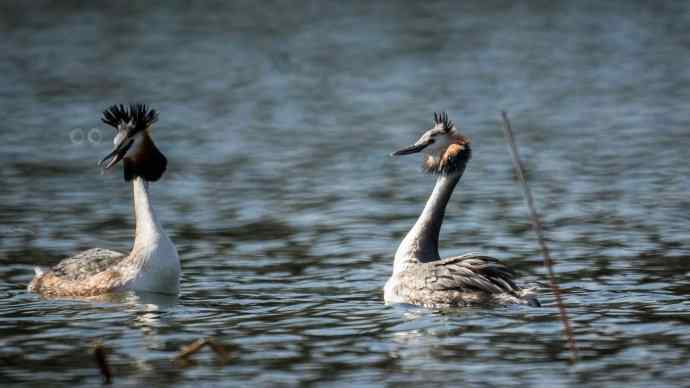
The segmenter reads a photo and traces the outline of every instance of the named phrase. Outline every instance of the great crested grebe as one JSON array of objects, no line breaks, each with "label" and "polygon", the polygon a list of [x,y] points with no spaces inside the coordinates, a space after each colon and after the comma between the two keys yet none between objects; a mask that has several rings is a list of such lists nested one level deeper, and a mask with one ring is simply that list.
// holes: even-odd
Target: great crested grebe
[{"label": "great crested grebe", "polygon": [[45,270],[37,268],[35,277],[28,286],[28,290],[50,297],[72,296],[85,297],[130,290],[177,295],[179,289],[180,269],[180,260],[175,246],[163,230],[151,204],[148,187],[150,181],[157,181],[166,170],[167,160],[155,145],[148,131],[158,118],[157,112],[141,104],[132,104],[128,109],[121,105],[113,105],[103,112],[102,122],[115,128],[114,149],[99,164],[104,169],[109,169],[119,162],[123,162],[125,181],[132,181],[136,226],[134,243],[130,253],[126,254],[111,250],[98,248],[90,249],[63,260],[53,267]]},{"label": "great crested grebe", "polygon": [[404,155],[425,151],[428,155],[424,165],[425,171],[438,176],[434,189],[417,221],[398,247],[395,256],[393,273],[384,287],[384,298],[387,303],[404,303],[432,307],[448,307],[487,303],[492,304],[510,304],[515,303],[539,306],[536,296],[536,288],[523,289],[513,282],[514,272],[496,259],[472,253],[441,260],[438,251],[438,240],[446,206],[471,156],[470,140],[458,132],[446,113],[434,114],[433,127],[425,132],[418,141],[411,146],[393,153],[392,155]]}]

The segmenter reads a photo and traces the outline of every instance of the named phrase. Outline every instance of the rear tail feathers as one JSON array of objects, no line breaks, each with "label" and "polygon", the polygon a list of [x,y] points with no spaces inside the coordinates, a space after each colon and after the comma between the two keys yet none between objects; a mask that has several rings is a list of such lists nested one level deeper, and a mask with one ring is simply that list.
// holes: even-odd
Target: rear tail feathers
[{"label": "rear tail feathers", "polygon": [[38,286],[39,288],[40,281],[42,277],[47,271],[47,269],[41,267],[35,266],[34,269],[35,275],[34,277],[28,285],[27,290],[31,292],[36,292],[37,288]]},{"label": "rear tail feathers", "polygon": [[528,288],[522,289],[519,294],[522,301],[526,304],[532,307],[541,307],[541,305],[537,298],[539,287],[537,286]]}]

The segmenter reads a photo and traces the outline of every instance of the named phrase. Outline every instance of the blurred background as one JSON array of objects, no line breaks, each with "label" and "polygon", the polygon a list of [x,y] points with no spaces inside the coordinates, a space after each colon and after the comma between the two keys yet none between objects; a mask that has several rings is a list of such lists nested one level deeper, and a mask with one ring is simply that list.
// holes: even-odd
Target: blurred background
[{"label": "blurred background", "polygon": [[[186,2],[9,2],[0,3],[0,134],[0,379],[5,384],[29,386],[51,381],[55,385],[100,384],[100,376],[86,348],[94,338],[109,345],[116,382],[123,385],[382,385],[426,384],[484,386],[540,385],[675,384],[690,379],[690,218],[690,125],[690,8],[687,2],[507,2],[341,2],[243,1],[190,4]],[[420,171],[421,157],[391,158],[387,154],[414,141],[442,109],[473,142],[474,156],[448,208],[441,238],[442,257],[476,250],[504,260],[518,271],[521,284],[546,283],[540,256],[501,130],[499,111],[508,110],[544,222],[580,349],[581,362],[570,368],[552,295],[545,287],[541,307],[465,308],[442,312],[384,306],[381,288],[391,272],[394,250],[418,216],[434,182]],[[128,251],[133,233],[131,190],[119,171],[101,176],[95,163],[111,150],[113,130],[100,123],[101,111],[113,103],[145,102],[161,113],[152,136],[169,160],[168,173],[151,188],[155,208],[182,256],[183,280],[180,300],[153,303],[131,295],[115,302],[45,300],[24,291],[36,265],[49,265],[79,250],[98,246]],[[210,334],[237,351],[232,362],[220,365],[206,352],[184,369],[169,361],[180,346]]]}]

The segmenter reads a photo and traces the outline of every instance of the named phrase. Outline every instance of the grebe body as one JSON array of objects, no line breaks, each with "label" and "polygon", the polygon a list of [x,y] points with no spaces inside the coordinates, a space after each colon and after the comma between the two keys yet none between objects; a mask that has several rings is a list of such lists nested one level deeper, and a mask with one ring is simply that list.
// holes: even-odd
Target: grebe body
[{"label": "grebe body", "polygon": [[149,132],[153,123],[157,121],[158,116],[155,110],[150,110],[144,105],[136,104],[126,108],[121,105],[113,105],[104,112],[103,122],[115,128],[114,150],[99,163],[107,170],[119,162],[123,162],[125,181],[132,181],[134,209],[136,225],[133,247],[128,254],[101,248],[90,249],[66,259],[49,269],[36,268],[36,275],[29,285],[28,290],[49,297],[86,297],[121,291],[140,291],[178,295],[181,269],[177,249],[163,229],[152,206],[149,190],[149,182],[157,181],[163,174],[167,166],[167,160],[154,144]]},{"label": "grebe body", "polygon": [[510,304],[515,303],[539,306],[535,288],[522,288],[514,284],[514,272],[495,258],[473,253],[445,259],[440,258],[438,250],[439,235],[447,204],[471,157],[470,140],[458,132],[445,113],[434,114],[434,125],[413,145],[393,153],[393,155],[405,155],[424,151],[427,155],[424,165],[426,171],[437,176],[436,184],[421,214],[396,251],[393,271],[384,288],[385,303],[402,303],[433,307],[445,307],[478,304]]}]

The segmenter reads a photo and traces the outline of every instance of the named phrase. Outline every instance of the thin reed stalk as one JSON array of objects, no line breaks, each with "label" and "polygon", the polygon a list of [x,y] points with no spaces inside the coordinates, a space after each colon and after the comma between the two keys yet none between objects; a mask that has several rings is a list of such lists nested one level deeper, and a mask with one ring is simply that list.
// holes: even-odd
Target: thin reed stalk
[{"label": "thin reed stalk", "polygon": [[568,342],[571,353],[571,361],[574,365],[578,358],[576,342],[573,334],[572,327],[562,300],[562,293],[556,279],[555,273],[553,269],[553,262],[544,235],[543,226],[539,216],[535,208],[533,197],[525,176],[523,166],[519,156],[511,124],[505,111],[501,111],[504,125],[504,133],[511,152],[513,165],[521,185],[526,202],[530,212],[530,219],[538,239],[539,245],[543,254],[544,264],[548,274],[550,288],[553,292],[563,326],[563,330]]}]

